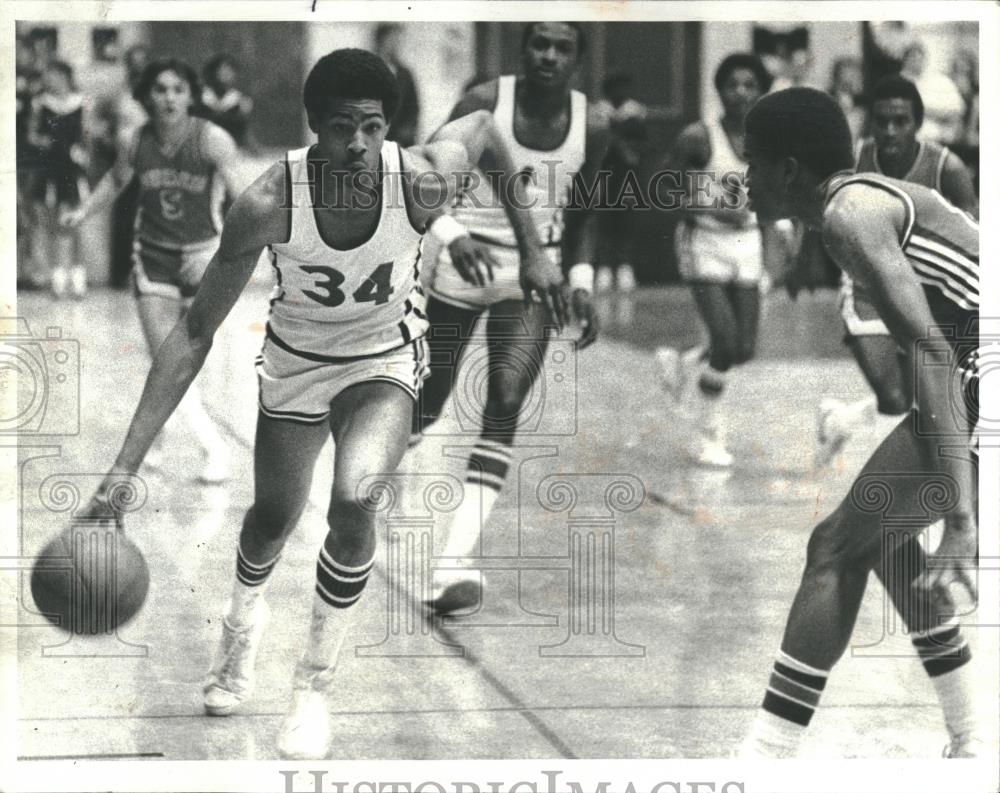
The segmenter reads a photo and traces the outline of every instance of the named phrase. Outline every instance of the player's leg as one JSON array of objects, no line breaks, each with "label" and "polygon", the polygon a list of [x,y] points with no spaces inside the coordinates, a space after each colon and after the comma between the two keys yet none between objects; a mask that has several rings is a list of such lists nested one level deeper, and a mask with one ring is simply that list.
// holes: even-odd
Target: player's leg
[{"label": "player's leg", "polygon": [[[920,493],[928,483],[938,479],[926,471],[925,452],[909,421],[904,421],[884,440],[863,469],[853,489],[836,510],[813,530],[808,546],[806,568],[788,618],[780,652],[769,681],[762,708],[743,750],[748,755],[793,756],[819,702],[830,671],[848,646],[870,571],[881,568],[884,553],[897,553],[894,546],[907,537],[892,539],[885,534],[882,515],[874,509],[862,509],[862,504],[880,495],[885,485],[865,479],[866,475],[893,474],[891,507],[900,514],[923,514],[927,508]],[[939,626],[954,614],[949,598],[924,599],[917,608],[901,601],[900,605],[913,624]],[[957,665],[946,670],[954,674],[969,658],[963,643],[953,645],[957,633],[943,635],[950,651],[958,649]],[[933,633],[920,635],[918,648],[937,644],[937,637]],[[895,595],[902,596],[904,582],[891,582]],[[964,716],[954,723],[964,723]]]},{"label": "player's leg", "polygon": [[730,368],[738,362],[740,353],[739,324],[736,311],[729,295],[729,287],[723,283],[700,281],[691,284],[697,308],[709,334],[709,348],[695,365],[694,375],[687,375],[688,386],[684,401],[693,406],[697,436],[692,453],[696,461],[705,465],[725,467],[732,463],[732,455],[726,450],[723,417],[724,393]]},{"label": "player's leg", "polygon": [[231,597],[223,619],[221,643],[204,688],[206,711],[212,715],[229,715],[250,695],[253,685],[253,668],[256,650],[269,614],[263,596],[286,540],[296,525],[307,503],[315,462],[329,432],[323,416],[318,423],[304,423],[267,417],[262,412],[258,414],[254,451],[254,503],[245,514],[236,551],[235,578]]},{"label": "player's leg", "polygon": [[430,375],[424,383],[413,416],[411,443],[415,445],[420,440],[420,434],[439,419],[454,388],[458,362],[467,345],[476,321],[482,311],[455,306],[431,296],[427,302],[427,316],[431,327],[427,337],[430,371]]},{"label": "player's leg", "polygon": [[897,343],[889,334],[880,335],[849,335],[847,343],[865,378],[874,393],[877,409],[880,414],[893,417],[903,416],[913,405],[912,374],[906,356],[901,352]]},{"label": "player's leg", "polygon": [[373,566],[376,546],[374,496],[367,488],[366,478],[395,472],[406,449],[413,408],[413,394],[392,383],[369,380],[343,390],[331,403],[330,423],[335,443],[334,480],[327,517],[329,529],[319,554],[308,644],[297,664],[293,686],[293,703],[279,738],[279,752],[288,759],[323,759],[329,740],[329,719],[325,694],[330,687],[338,656]]},{"label": "player's leg", "polygon": [[[491,307],[486,329],[489,354],[486,401],[483,410],[482,429],[467,464],[463,501],[455,511],[442,556],[459,560],[475,554],[482,533],[505,482],[511,462],[513,441],[524,404],[541,370],[547,345],[547,315],[541,303],[533,303],[526,308],[521,301],[505,300]],[[480,576],[471,570],[456,569],[435,577],[432,607],[441,613],[475,606],[479,598]]]},{"label": "player's leg", "polygon": [[728,287],[727,292],[733,311],[736,328],[736,339],[734,351],[733,365],[741,365],[752,360],[756,352],[761,302],[761,292],[758,283],[734,283]]}]

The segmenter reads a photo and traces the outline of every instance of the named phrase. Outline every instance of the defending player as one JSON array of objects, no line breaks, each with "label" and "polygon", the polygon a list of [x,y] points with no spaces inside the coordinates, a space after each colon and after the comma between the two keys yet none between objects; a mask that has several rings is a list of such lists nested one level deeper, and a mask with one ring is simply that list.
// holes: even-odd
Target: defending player
[{"label": "defending player", "polygon": [[[872,90],[871,123],[873,137],[860,143],[856,160],[856,171],[880,173],[934,189],[955,206],[978,217],[978,202],[970,173],[958,157],[944,146],[917,138],[924,114],[921,96],[913,83],[897,74],[882,79]],[[817,429],[819,445],[818,464],[824,465],[840,451],[863,416],[879,413],[889,418],[904,415],[912,405],[912,364],[905,359],[863,288],[845,272],[842,276],[841,307],[848,345],[875,395],[850,405],[829,398],[821,404]]]},{"label": "defending player", "polygon": [[[86,202],[63,220],[68,226],[78,225],[87,215],[108,204],[136,177],[139,193],[135,230],[133,284],[140,320],[150,354],[154,355],[176,323],[188,309],[214,251],[218,248],[222,221],[221,205],[226,192],[234,196],[239,192],[236,146],[229,134],[209,121],[190,115],[201,94],[196,74],[187,63],[174,59],[162,59],[147,65],[134,89],[134,97],[145,106],[151,121],[120,136],[117,159]],[[206,411],[196,384],[192,384],[178,409],[201,448],[205,461],[198,478],[205,483],[219,483],[229,477],[229,448]],[[158,465],[159,450],[155,446],[148,462]]]},{"label": "defending player", "polygon": [[[496,167],[488,155],[478,162],[477,181],[460,199],[453,212],[434,222],[430,233],[444,247],[429,284],[428,317],[431,323],[430,348],[433,361],[451,361],[453,366],[433,366],[420,401],[414,436],[437,421],[456,381],[456,368],[477,320],[488,309],[485,332],[489,353],[488,382],[480,435],[468,462],[464,500],[455,513],[442,556],[460,560],[472,555],[507,476],[520,411],[542,366],[548,340],[548,313],[565,314],[560,295],[553,298],[554,306],[523,302],[520,283],[523,254],[501,207],[496,204],[488,172]],[[569,87],[585,46],[580,26],[573,23],[547,22],[526,25],[522,40],[522,76],[506,75],[471,88],[451,112],[454,120],[476,111],[490,111],[518,169],[526,175],[530,212],[551,261],[568,272],[572,307],[584,326],[580,349],[593,342],[598,329],[589,297],[593,287],[593,215],[581,203],[577,211],[569,206],[576,175],[592,189],[596,170],[606,153],[608,133],[588,117],[587,97]],[[473,607],[479,601],[481,582],[476,571],[466,568],[437,574],[431,606],[441,613]]]},{"label": "defending player", "polygon": [[[279,751],[288,758],[323,758],[330,736],[326,692],[330,689],[338,652],[373,565],[376,542],[371,497],[360,489],[366,477],[394,471],[407,445],[415,397],[426,372],[425,320],[419,282],[419,244],[432,208],[446,205],[454,193],[454,173],[464,171],[487,150],[495,151],[507,185],[514,173],[488,113],[473,113],[443,127],[428,144],[404,150],[384,138],[400,95],[395,79],[382,59],[367,51],[343,48],[320,58],[305,81],[304,104],[317,144],[293,152],[266,172],[236,200],[227,217],[220,245],[207,269],[189,312],[177,323],[157,353],[139,405],[119,456],[89,510],[96,515],[110,514],[104,493],[117,472],[135,473],[153,439],[203,365],[215,332],[240,295],[266,247],[278,273],[263,349],[257,363],[260,385],[254,464],[255,497],[241,528],[232,598],[223,619],[222,640],[204,692],[207,713],[227,716],[251,694],[254,659],[269,612],[262,596],[286,541],[305,508],[316,457],[330,433],[335,441],[335,476],[327,515],[329,532],[319,553],[309,636],[295,670],[292,705],[279,736]],[[545,258],[528,217],[513,209],[510,214],[527,253],[522,278],[541,292],[557,287],[560,275]]]},{"label": "defending player", "polygon": [[700,465],[726,467],[734,461],[725,444],[725,425],[721,414],[728,370],[751,360],[755,351],[760,302],[760,284],[764,271],[764,234],[754,214],[746,208],[741,183],[746,164],[743,158],[744,117],[750,108],[770,87],[771,77],[755,55],[735,52],[724,59],[715,71],[715,85],[724,110],[723,117],[696,122],[683,130],[678,138],[674,158],[675,166],[686,175],[689,194],[683,220],[677,227],[675,241],[681,277],[691,286],[697,307],[710,336],[707,350],[697,346],[682,355],[668,346],[656,352],[665,387],[685,404],[693,401],[697,436],[690,455]]},{"label": "defending player", "polygon": [[[864,287],[895,342],[911,356],[919,347],[920,365],[915,372],[916,406],[872,454],[847,498],[813,530],[808,546],[806,567],[762,706],[743,751],[746,755],[793,756],[818,703],[831,669],[847,647],[870,572],[880,576],[910,632],[913,644],[938,694],[950,737],[947,757],[976,757],[980,742],[969,650],[960,632],[948,586],[959,582],[975,597],[974,572],[977,554],[976,479],[969,439],[976,417],[961,415],[956,405],[978,406],[978,376],[975,369],[978,323],[978,223],[928,188],[877,174],[853,174],[850,132],[842,111],[830,95],[811,89],[793,88],[762,98],[747,116],[748,189],[752,206],[762,221],[795,216],[819,231],[835,262]],[[912,533],[898,532],[912,555],[903,573],[885,564],[884,556],[898,551],[902,543],[884,530],[883,515],[869,502],[887,486],[894,515],[923,515],[937,507],[944,520],[944,536],[932,559],[925,557]],[[944,498],[927,497],[936,484],[948,492]]]}]

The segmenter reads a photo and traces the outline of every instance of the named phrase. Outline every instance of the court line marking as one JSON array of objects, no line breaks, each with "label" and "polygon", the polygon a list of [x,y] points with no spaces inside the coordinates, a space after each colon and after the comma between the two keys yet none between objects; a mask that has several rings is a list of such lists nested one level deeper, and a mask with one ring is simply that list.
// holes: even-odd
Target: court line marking
[{"label": "court line marking", "polygon": [[166,756],[161,752],[138,752],[136,753],[111,753],[89,754],[48,755],[36,756],[18,756],[17,761],[75,760],[116,759],[143,758],[162,758]]}]

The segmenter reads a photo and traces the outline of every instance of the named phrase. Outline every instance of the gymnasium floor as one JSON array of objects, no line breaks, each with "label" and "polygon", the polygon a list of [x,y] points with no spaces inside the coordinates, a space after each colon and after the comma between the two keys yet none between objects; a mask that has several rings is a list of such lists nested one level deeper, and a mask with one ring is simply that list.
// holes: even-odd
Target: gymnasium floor
[{"label": "gymnasium floor", "polygon": [[[463,465],[444,451],[473,442],[452,416],[443,427],[453,434],[427,439],[403,465],[416,477],[391,479],[401,498],[380,517],[379,564],[361,604],[339,668],[340,686],[333,700],[333,755],[340,759],[728,757],[758,707],[802,566],[808,530],[843,494],[878,438],[862,432],[824,476],[811,473],[815,407],[823,393],[850,400],[866,394],[860,375],[839,344],[840,331],[831,295],[770,298],[762,329],[761,357],[731,380],[731,448],[738,460],[731,473],[701,472],[684,459],[685,423],[664,406],[649,348],[666,341],[687,345],[698,340],[692,305],[682,290],[644,290],[602,302],[606,334],[546,385],[541,421],[564,435],[522,434],[510,478],[483,536],[483,557],[490,585],[480,613],[431,625],[416,604],[431,562],[425,553],[435,528],[447,522],[448,490],[432,483],[461,483]],[[218,640],[220,611],[231,587],[236,532],[251,495],[251,452],[257,392],[252,362],[261,344],[268,284],[262,275],[223,326],[200,382],[233,450],[235,478],[224,487],[203,487],[189,480],[198,463],[185,426],[168,424],[166,471],[142,472],[149,497],[127,526],[149,561],[152,587],[143,611],[116,636],[71,640],[36,616],[24,575],[19,654],[19,758],[276,759],[274,741],[288,700],[293,664],[304,638],[331,469],[328,447],[318,466],[310,505],[275,574],[269,599],[274,614],[259,656],[257,693],[239,715],[219,720],[203,716],[200,685]],[[54,325],[81,344],[81,432],[55,449],[21,450],[23,555],[34,554],[67,519],[42,505],[53,475],[70,474],[85,500],[117,451],[149,365],[131,300],[126,294],[97,290],[81,302],[54,303],[38,292],[21,295],[18,310],[38,336]],[[939,757],[945,737],[933,690],[896,625],[883,637],[883,599],[870,587],[855,634],[854,649],[835,670],[803,752],[809,757],[928,758]],[[995,642],[970,633],[986,662],[983,700],[997,703]],[[557,481],[576,488],[573,509]]]}]

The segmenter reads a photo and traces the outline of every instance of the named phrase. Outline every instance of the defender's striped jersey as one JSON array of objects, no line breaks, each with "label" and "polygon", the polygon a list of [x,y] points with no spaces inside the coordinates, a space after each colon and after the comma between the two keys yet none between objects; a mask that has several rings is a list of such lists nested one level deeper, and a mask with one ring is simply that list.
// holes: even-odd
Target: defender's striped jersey
[{"label": "defender's striped jersey", "polygon": [[334,249],[323,240],[318,229],[309,182],[308,147],[288,153],[286,161],[291,219],[290,240],[270,246],[271,260],[277,275],[267,327],[267,338],[285,350],[320,362],[371,356],[400,347],[426,334],[425,298],[419,282],[421,232],[411,222],[400,150],[396,143],[385,141],[380,154],[381,202],[379,223],[369,240],[349,250]]},{"label": "defender's striped jersey", "polygon": [[139,184],[139,196],[135,227],[137,239],[172,250],[202,249],[206,243],[215,241],[222,228],[221,204],[224,197],[224,186],[217,176],[216,166],[204,152],[203,141],[210,122],[192,116],[188,134],[173,154],[169,156],[162,152],[150,122],[139,129],[134,161],[135,176]]},{"label": "defender's striped jersey", "polygon": [[979,312],[979,225],[973,218],[947,201],[936,191],[922,185],[906,182],[879,174],[847,174],[832,177],[827,190],[827,202],[846,185],[859,183],[877,187],[898,198],[905,208],[905,224],[899,243],[913,272],[922,284],[935,320],[943,324],[965,324],[970,316]]},{"label": "defender's striped jersey", "polygon": [[[924,185],[941,193],[941,177],[949,151],[946,147],[927,141],[921,141],[913,164],[902,180]],[[856,172],[866,172],[883,173],[878,160],[876,143],[873,138],[862,140],[858,147],[856,159]]]},{"label": "defender's striped jersey", "polygon": [[[516,170],[527,174],[527,200],[542,243],[558,262],[564,226],[564,209],[568,203],[574,177],[584,165],[586,154],[587,98],[582,92],[572,90],[570,100],[570,118],[565,138],[559,146],[549,150],[528,148],[517,139],[514,128],[516,76],[505,75],[497,78],[497,101],[493,114],[497,128],[508,148]],[[457,199],[453,214],[475,239],[502,247],[517,248],[517,241],[505,211],[494,195],[489,177],[476,168],[470,187]]]}]

